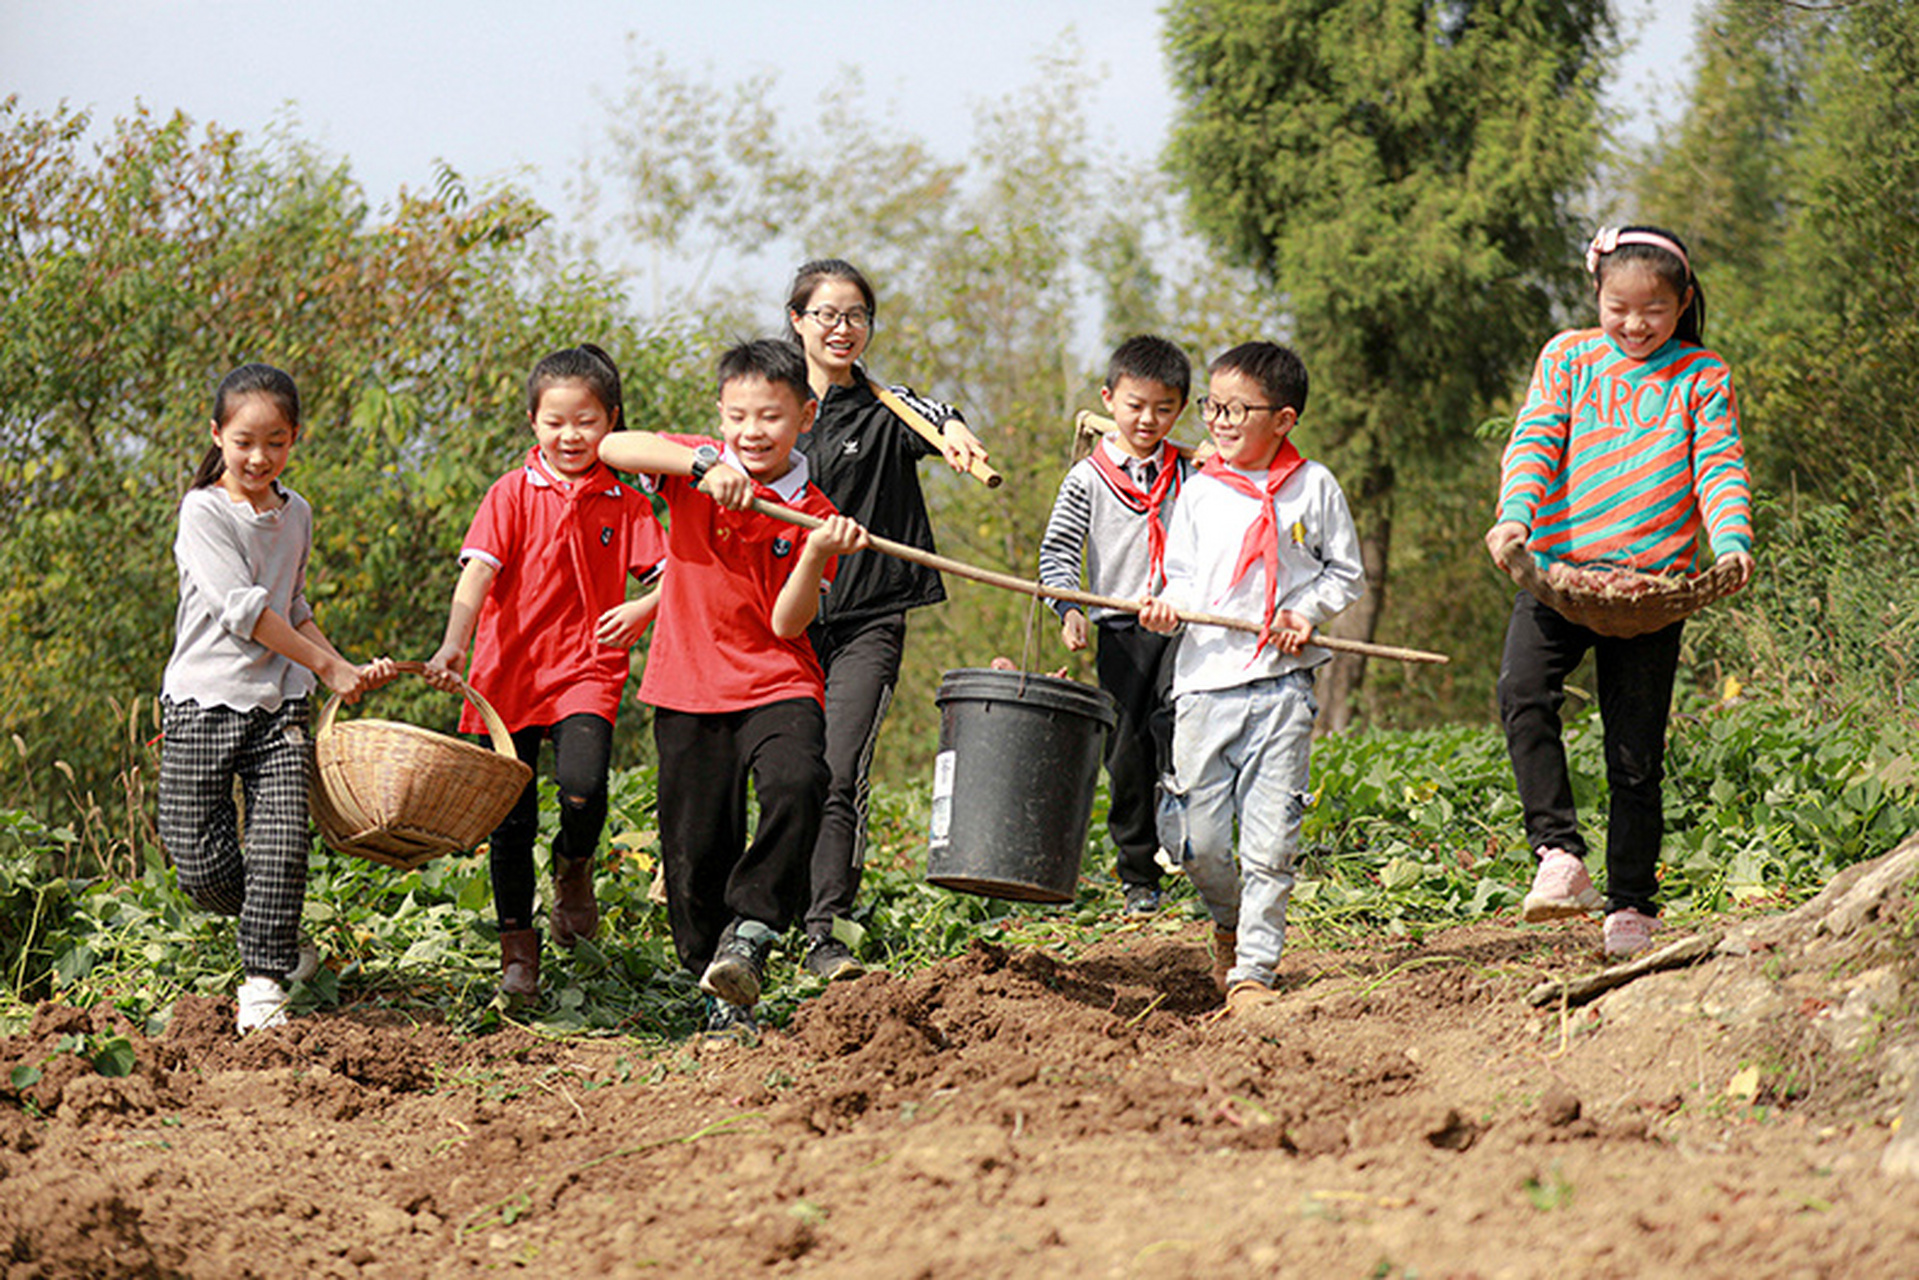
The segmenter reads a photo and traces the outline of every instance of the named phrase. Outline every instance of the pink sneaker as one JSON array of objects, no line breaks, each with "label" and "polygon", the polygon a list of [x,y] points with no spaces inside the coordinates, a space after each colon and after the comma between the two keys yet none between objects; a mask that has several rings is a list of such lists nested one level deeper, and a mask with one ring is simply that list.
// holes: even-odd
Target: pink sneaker
[{"label": "pink sneaker", "polygon": [[1608,957],[1625,958],[1642,953],[1652,946],[1652,936],[1660,927],[1656,918],[1644,914],[1632,907],[1610,912],[1605,919],[1603,929],[1603,950]]},{"label": "pink sneaker", "polygon": [[1531,923],[1584,915],[1600,908],[1604,901],[1594,888],[1589,875],[1581,860],[1563,849],[1548,847],[1539,850],[1539,863],[1530,891],[1522,903],[1522,920]]}]

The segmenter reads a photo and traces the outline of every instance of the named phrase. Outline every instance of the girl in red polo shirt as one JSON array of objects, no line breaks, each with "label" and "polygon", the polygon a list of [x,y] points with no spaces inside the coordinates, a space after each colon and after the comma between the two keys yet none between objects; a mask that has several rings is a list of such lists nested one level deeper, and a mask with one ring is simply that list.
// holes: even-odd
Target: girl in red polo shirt
[{"label": "girl in red polo shirt", "polygon": [[[553,740],[561,827],[552,847],[553,898],[550,919],[554,940],[567,947],[598,932],[592,865],[604,824],[613,725],[629,666],[629,650],[652,620],[657,594],[627,602],[625,577],[649,578],[664,559],[664,543],[648,498],[620,482],[599,458],[601,441],[624,426],[619,373],[608,353],[589,343],[545,356],[527,380],[528,419],[536,439],[522,466],[495,482],[481,503],[460,552],[463,565],[440,648],[427,665],[430,672],[458,673],[473,646],[471,683],[505,719],[520,759],[535,766],[542,740]],[[515,807],[491,836],[490,863],[502,953],[501,995],[516,1004],[538,995],[539,941],[533,918],[535,879],[532,848],[538,831],[537,782],[530,781]],[[478,713],[469,705],[462,714],[462,731],[483,732]]]}]

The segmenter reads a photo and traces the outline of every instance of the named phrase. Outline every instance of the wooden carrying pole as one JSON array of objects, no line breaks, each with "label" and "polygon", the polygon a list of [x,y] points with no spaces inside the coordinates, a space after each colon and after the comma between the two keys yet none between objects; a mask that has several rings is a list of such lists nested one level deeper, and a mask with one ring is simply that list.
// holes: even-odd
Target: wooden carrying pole
[{"label": "wooden carrying pole", "polygon": [[[943,449],[944,442],[941,430],[893,392],[875,380],[868,378],[868,386],[877,398],[904,423],[934,446]],[[982,460],[974,459],[968,473],[992,489],[1003,484],[1003,476]]]},{"label": "wooden carrying pole", "polygon": [[[1053,599],[1136,614],[1140,611],[1139,602],[1072,589],[1047,587],[1038,582],[979,567],[868,533],[873,550],[975,581],[1043,599]],[[1444,654],[1326,636],[1316,630],[1307,643],[1338,652],[1416,663],[1446,664],[1450,659]],[[809,530],[819,528],[825,521],[785,506],[755,498],[751,508],[762,515]],[[1245,619],[1177,610],[1179,620],[1188,624],[1217,626],[1256,634],[1263,630],[1261,624]]]}]

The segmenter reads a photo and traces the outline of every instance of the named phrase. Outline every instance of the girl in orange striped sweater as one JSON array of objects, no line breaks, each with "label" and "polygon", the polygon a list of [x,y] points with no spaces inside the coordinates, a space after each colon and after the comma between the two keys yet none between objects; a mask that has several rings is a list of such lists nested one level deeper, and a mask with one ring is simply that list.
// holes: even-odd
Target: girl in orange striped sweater
[{"label": "girl in orange striped sweater", "polygon": [[[1669,232],[1653,227],[1602,228],[1586,254],[1598,298],[1599,328],[1561,332],[1544,347],[1503,459],[1498,521],[1485,537],[1495,561],[1522,544],[1545,569],[1553,564],[1621,566],[1650,574],[1694,570],[1702,533],[1714,559],[1731,557],[1743,586],[1752,572],[1750,490],[1730,372],[1719,356],[1702,345],[1703,296],[1683,244]],[[1516,596],[1498,679],[1500,707],[1537,871],[1521,912],[1528,922],[1586,914],[1602,904],[1587,871],[1562,741],[1559,711],[1569,673],[1593,650],[1610,793],[1604,945],[1608,955],[1627,956],[1649,948],[1656,923],[1656,866],[1663,829],[1662,788],[1665,737],[1683,623],[1628,640],[1597,635],[1522,591]]]}]

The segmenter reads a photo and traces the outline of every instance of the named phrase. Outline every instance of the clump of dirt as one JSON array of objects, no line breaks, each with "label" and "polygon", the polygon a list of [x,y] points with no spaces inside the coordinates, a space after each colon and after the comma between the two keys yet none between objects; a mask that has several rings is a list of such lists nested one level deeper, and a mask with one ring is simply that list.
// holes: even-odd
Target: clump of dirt
[{"label": "clump of dirt", "polygon": [[[907,976],[878,972],[831,986],[755,1049],[693,1040],[643,1056],[633,1042],[539,1040],[515,1030],[467,1041],[367,1004],[236,1039],[230,1001],[183,997],[157,1040],[110,1011],[44,1006],[26,1033],[0,1040],[0,1260],[8,1276],[467,1276],[519,1268],[620,1277],[741,1271],[983,1276],[1304,1272],[1512,1276],[1898,1274],[1919,1252],[1919,1181],[1883,1175],[1879,1160],[1919,1066],[1910,948],[1916,844],[1791,914],[1724,929],[1700,964],[1642,977],[1588,1002],[1528,999],[1539,985],[1600,969],[1596,924],[1533,928],[1501,920],[1409,940],[1298,937],[1284,962],[1281,998],[1254,1021],[1223,1016],[1207,970],[1203,923],[1160,917],[1068,951],[978,944],[959,958]],[[88,1055],[119,1039],[132,1053],[124,1075],[104,1075]]]}]

